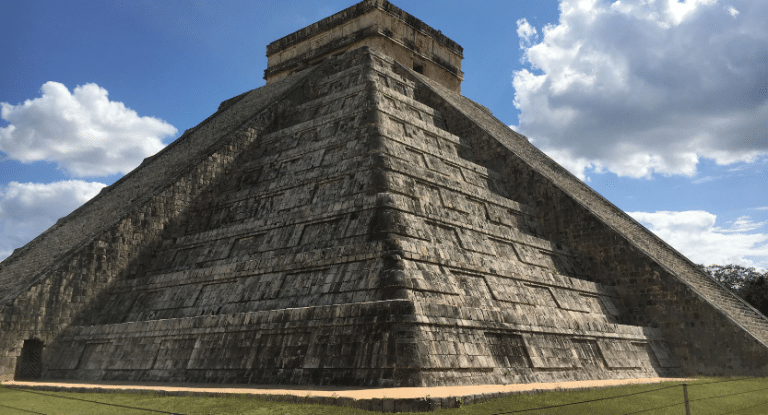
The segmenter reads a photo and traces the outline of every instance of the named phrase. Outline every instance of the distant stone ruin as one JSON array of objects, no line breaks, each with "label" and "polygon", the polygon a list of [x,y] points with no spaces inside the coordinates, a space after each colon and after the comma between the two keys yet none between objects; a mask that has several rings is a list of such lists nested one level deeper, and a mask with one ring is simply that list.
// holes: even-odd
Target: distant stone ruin
[{"label": "distant stone ruin", "polygon": [[0,263],[0,378],[335,385],[426,386],[703,375],[768,375],[768,319],[700,271],[691,262],[495,118],[488,109],[460,95],[462,47],[385,0],[367,0],[268,45],[267,85],[223,102],[217,112]]}]

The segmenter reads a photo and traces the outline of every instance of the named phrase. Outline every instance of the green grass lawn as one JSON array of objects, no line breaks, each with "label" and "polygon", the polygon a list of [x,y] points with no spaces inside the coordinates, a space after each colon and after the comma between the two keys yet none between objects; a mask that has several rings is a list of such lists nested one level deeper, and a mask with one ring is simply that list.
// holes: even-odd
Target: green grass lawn
[{"label": "green grass lawn", "polygon": [[[160,394],[134,393],[95,393],[39,392],[31,393],[0,386],[0,413],[9,415],[35,413],[50,414],[151,414],[155,413],[202,414],[242,414],[313,415],[372,414],[376,412],[343,407],[287,403],[242,396],[200,397],[164,396]],[[537,394],[514,395],[484,403],[463,406],[459,408],[435,411],[434,414],[457,415],[488,415],[621,396],[640,392],[653,391],[620,398],[517,413],[529,415],[558,414],[625,414],[667,406],[667,408],[641,413],[657,415],[684,415],[683,390],[679,382],[667,382],[659,384],[634,385],[568,392],[558,390]],[[725,382],[726,378],[702,378],[687,383],[691,415],[750,414],[768,414],[768,377]],[[144,408],[150,411],[130,408]]]}]

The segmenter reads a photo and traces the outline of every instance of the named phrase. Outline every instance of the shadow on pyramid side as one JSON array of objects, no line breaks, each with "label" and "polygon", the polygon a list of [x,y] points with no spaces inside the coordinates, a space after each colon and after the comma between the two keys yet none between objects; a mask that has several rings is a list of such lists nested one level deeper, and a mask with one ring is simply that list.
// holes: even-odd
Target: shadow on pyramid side
[{"label": "shadow on pyramid side", "polygon": [[[459,95],[453,82],[429,76],[430,67],[407,65],[376,48],[366,46],[323,58],[313,67],[292,74],[272,71],[269,85],[224,102],[217,113],[2,263],[0,321],[0,376],[49,379],[421,386],[706,375],[765,375],[768,371],[768,319],[697,270],[694,265],[473,102]],[[39,253],[63,240],[61,255],[46,257]],[[289,72],[299,61],[287,59],[273,67]],[[94,225],[84,226],[90,214],[105,218]],[[360,3],[389,8],[394,7],[380,0]]]}]

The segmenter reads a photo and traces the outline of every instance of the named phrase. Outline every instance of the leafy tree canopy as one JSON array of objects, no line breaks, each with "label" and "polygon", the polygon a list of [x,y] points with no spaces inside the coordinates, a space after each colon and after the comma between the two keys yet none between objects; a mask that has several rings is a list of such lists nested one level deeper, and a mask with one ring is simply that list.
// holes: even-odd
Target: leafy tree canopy
[{"label": "leafy tree canopy", "polygon": [[768,273],[760,273],[753,267],[746,267],[739,265],[732,264],[726,265],[714,265],[704,266],[702,263],[697,265],[713,278],[721,283],[732,291],[736,292],[740,289],[744,287],[745,283],[759,279],[761,277],[768,277]]}]

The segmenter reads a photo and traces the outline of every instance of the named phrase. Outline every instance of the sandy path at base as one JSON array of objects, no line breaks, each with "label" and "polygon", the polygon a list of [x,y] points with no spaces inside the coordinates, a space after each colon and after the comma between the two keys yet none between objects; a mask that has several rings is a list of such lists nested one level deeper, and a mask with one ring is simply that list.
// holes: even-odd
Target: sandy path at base
[{"label": "sandy path at base", "polygon": [[523,384],[429,387],[371,388],[350,388],[314,386],[256,385],[249,387],[233,387],[226,385],[192,384],[170,384],[150,383],[144,384],[111,382],[97,383],[81,383],[61,381],[41,382],[5,381],[1,385],[17,385],[22,387],[47,386],[71,388],[142,390],[235,394],[292,395],[300,396],[347,397],[357,399],[386,398],[407,398],[463,396],[489,393],[554,389],[568,389],[592,387],[602,387],[634,384],[676,381],[691,381],[696,379],[674,378],[642,378],[638,379],[573,381],[561,382]]}]

